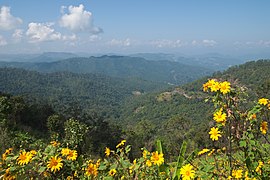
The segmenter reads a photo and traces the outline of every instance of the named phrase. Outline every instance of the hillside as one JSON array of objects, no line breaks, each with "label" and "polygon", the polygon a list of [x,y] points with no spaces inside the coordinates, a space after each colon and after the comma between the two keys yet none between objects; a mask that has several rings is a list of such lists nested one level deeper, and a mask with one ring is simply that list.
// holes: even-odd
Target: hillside
[{"label": "hillside", "polygon": [[187,83],[195,80],[201,77],[211,74],[213,70],[192,65],[187,65],[176,62],[166,61],[149,61],[142,58],[137,57],[121,56],[103,56],[99,57],[79,58],[73,58],[59,61],[55,62],[42,62],[38,63],[24,62],[26,63],[18,62],[0,62],[0,67],[12,67],[23,68],[29,70],[33,70],[41,72],[53,72],[66,71],[76,73],[98,73],[103,74],[114,77],[118,77],[122,78],[133,77],[140,78],[145,80],[166,83],[175,84],[177,85]]},{"label": "hillside", "polygon": [[214,78],[226,80],[240,84],[248,89],[249,92],[253,91],[250,97],[255,96],[270,96],[270,60],[260,60],[246,63],[242,65],[232,67],[223,72],[216,72],[213,76],[205,77],[188,84],[160,93],[146,95],[142,97],[133,97],[132,101],[129,100],[122,108],[123,113],[122,114],[121,119],[129,124],[138,122],[143,119],[146,119],[158,124],[171,118],[176,115],[190,119],[197,124],[201,122],[204,122],[211,117],[211,110],[204,101],[205,95],[202,91],[202,85],[206,82],[208,78]]},{"label": "hillside", "polygon": [[109,114],[116,109],[125,98],[136,95],[139,95],[147,92],[159,90],[166,87],[164,84],[155,83],[133,78],[126,79],[109,77],[104,75],[90,74],[76,74],[68,72],[59,72],[46,74],[21,69],[9,68],[0,68],[0,92],[9,93],[16,95],[20,95],[28,97],[30,99],[45,103],[51,104],[59,110],[67,109],[73,106],[85,111],[93,110],[102,113]]}]

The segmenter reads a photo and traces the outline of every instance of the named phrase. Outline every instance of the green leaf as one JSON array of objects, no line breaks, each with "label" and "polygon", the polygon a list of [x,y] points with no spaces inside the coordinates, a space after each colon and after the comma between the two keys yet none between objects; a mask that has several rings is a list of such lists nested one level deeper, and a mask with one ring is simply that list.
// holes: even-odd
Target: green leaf
[{"label": "green leaf", "polygon": [[46,169],[46,167],[42,166],[41,166],[38,171],[40,173],[44,172]]},{"label": "green leaf", "polygon": [[159,153],[163,153],[161,141],[159,140],[157,140],[156,145],[157,150]]},{"label": "green leaf", "polygon": [[239,143],[240,147],[246,147],[246,141],[240,141]]},{"label": "green leaf", "polygon": [[186,141],[182,141],[184,142],[182,143],[178,158],[177,163],[175,169],[174,176],[173,174],[173,179],[180,179],[180,170],[182,166],[184,161],[184,157],[186,150],[187,146],[187,142]]}]

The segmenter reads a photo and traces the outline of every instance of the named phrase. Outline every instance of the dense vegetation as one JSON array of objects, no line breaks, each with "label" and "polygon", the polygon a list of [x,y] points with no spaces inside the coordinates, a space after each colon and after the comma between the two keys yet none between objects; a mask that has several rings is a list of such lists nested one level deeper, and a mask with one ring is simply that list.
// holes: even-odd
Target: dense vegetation
[{"label": "dense vegetation", "polygon": [[[212,121],[215,110],[212,106],[212,100],[205,102],[207,94],[202,91],[202,86],[209,78],[204,78],[183,86],[170,88],[166,92],[158,93],[141,94],[137,92],[132,95],[135,85],[128,86],[127,80],[110,78],[102,75],[63,73],[44,74],[18,69],[2,68],[1,73],[1,91],[19,95],[28,95],[25,99],[20,97],[1,94],[1,109],[1,148],[2,154],[10,145],[17,150],[21,148],[45,148],[51,140],[61,141],[69,147],[74,147],[81,154],[86,154],[94,156],[103,156],[105,147],[113,148],[124,137],[132,146],[133,150],[128,157],[132,159],[140,156],[142,146],[154,152],[156,139],[163,141],[163,151],[166,155],[166,161],[173,161],[178,155],[181,144],[186,140],[190,143],[186,152],[191,152],[197,148],[212,147],[212,141],[208,137],[209,127],[214,125]],[[243,103],[236,112],[243,111],[243,118],[248,114],[242,110],[251,108],[261,97],[269,98],[270,60],[261,60],[230,68],[223,73],[219,72],[212,77],[222,81],[227,80],[239,88],[238,91],[243,91],[250,95],[231,93],[232,97],[237,96]],[[76,106],[86,99],[92,102],[90,107],[87,102],[83,105],[88,108],[81,114],[81,109]],[[107,99],[96,107],[94,99],[106,95]],[[107,114],[97,114],[98,109],[102,109],[113,117],[109,122]],[[142,86],[139,80],[138,84],[146,89],[135,90],[142,92],[157,86]],[[227,96],[221,98],[214,96],[216,102],[225,100]],[[75,98],[63,100],[56,98],[65,96]],[[92,92],[84,96],[85,91],[95,87]],[[52,100],[41,103],[42,98]],[[76,132],[77,136],[71,136],[71,132]],[[58,106],[52,106],[47,103],[58,104]],[[32,101],[33,97],[40,101]],[[238,100],[233,97],[230,101]],[[116,107],[115,111],[111,110]],[[68,103],[69,107],[65,107]]]},{"label": "dense vegetation", "polygon": [[132,78],[127,79],[117,78],[112,78],[107,76],[95,74],[77,74],[66,72],[60,72],[48,74],[44,74],[32,71],[27,71],[22,69],[6,68],[0,68],[0,91],[16,95],[20,95],[28,97],[28,100],[41,102],[42,103],[44,102],[53,106],[59,111],[69,110],[72,107],[84,112],[95,111],[98,113],[112,115],[115,110],[125,98],[139,94],[147,93],[152,91],[156,91],[166,87],[168,85]]},{"label": "dense vegetation", "polygon": [[53,72],[66,71],[76,73],[96,73],[103,74],[114,77],[127,78],[134,77],[150,81],[175,84],[177,85],[187,83],[204,76],[214,72],[211,70],[197,66],[187,65],[176,62],[166,61],[167,60],[159,61],[148,61],[143,58],[124,56],[100,56],[102,57],[78,58],[74,58],[53,62],[42,62],[36,63],[24,62],[26,63],[18,62],[0,62],[0,67],[15,67],[42,72]]},{"label": "dense vegetation", "polygon": [[[35,141],[28,144],[27,148],[23,146],[23,142],[20,142],[20,151],[12,148],[7,148],[1,157],[0,174],[4,179],[13,179],[17,178],[22,179],[36,178],[55,179],[137,179],[179,179],[188,180],[196,178],[203,179],[268,179],[270,174],[270,160],[269,151],[270,145],[268,128],[270,107],[270,99],[262,97],[250,107],[246,105],[250,103],[246,101],[247,96],[242,88],[227,81],[218,81],[214,79],[209,79],[203,86],[203,91],[212,94],[206,98],[212,101],[214,107],[212,124],[210,125],[208,133],[212,143],[203,147],[201,151],[195,150],[190,154],[186,154],[187,142],[183,140],[177,161],[174,159],[169,161],[164,158],[164,151],[160,140],[157,141],[156,150],[151,153],[145,147],[140,150],[142,154],[132,161],[132,157],[129,156],[131,150],[131,146],[126,144],[126,139],[122,140],[114,147],[104,147],[104,154],[102,159],[97,159],[89,156],[83,149],[86,144],[87,135],[89,128],[85,123],[70,119],[61,124],[61,118],[56,115],[48,117],[47,126],[50,132],[50,137],[55,140],[48,144],[42,144]],[[9,128],[10,116],[13,112],[8,112],[11,106],[9,99],[6,97],[1,97],[1,110],[0,108],[1,122],[0,127],[4,132]],[[61,126],[64,130],[64,134],[60,138]],[[16,126],[13,121],[11,127]],[[180,142],[173,142],[176,145]],[[183,132],[184,129],[178,129]],[[178,137],[172,137],[173,140]]]}]

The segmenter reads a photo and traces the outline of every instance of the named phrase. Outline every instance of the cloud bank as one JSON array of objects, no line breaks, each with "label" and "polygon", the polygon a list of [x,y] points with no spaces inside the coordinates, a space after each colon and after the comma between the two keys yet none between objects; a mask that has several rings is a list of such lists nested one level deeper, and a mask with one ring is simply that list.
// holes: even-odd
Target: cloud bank
[{"label": "cloud bank", "polygon": [[0,12],[0,30],[10,30],[14,29],[21,24],[22,24],[23,21],[20,18],[12,16],[10,12],[10,7],[2,6]]},{"label": "cloud bank", "polygon": [[61,38],[61,33],[57,32],[51,27],[54,24],[50,23],[35,23],[31,22],[33,23],[29,23],[27,33],[26,31],[26,35],[30,38],[30,42],[38,42],[49,41],[60,40]]},{"label": "cloud bank", "polygon": [[88,11],[84,10],[84,4],[83,6],[82,4],[77,7],[75,6],[69,6],[68,9],[68,13],[64,14],[65,7],[63,6],[61,7],[61,11],[63,14],[59,22],[60,26],[68,29],[75,32],[89,32],[93,34],[97,34],[102,32],[102,29],[93,25],[93,22],[92,13]]}]

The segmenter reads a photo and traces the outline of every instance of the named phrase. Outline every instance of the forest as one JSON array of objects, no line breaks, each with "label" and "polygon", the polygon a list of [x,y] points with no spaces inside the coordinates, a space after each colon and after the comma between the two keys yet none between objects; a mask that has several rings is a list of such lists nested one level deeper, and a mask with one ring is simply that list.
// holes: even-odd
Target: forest
[{"label": "forest", "polygon": [[[147,177],[154,179],[178,179],[185,177],[184,172],[189,171],[191,177],[206,179],[211,176],[220,179],[226,179],[230,176],[236,179],[244,178],[244,171],[249,173],[246,177],[261,179],[268,179],[270,172],[268,156],[266,152],[269,147],[267,122],[269,122],[270,96],[270,60],[258,60],[235,66],[224,71],[215,73],[181,85],[175,86],[160,82],[145,80],[140,77],[121,78],[100,74],[78,74],[74,72],[48,72],[44,73],[17,68],[0,68],[1,95],[0,100],[0,150],[2,155],[0,169],[0,175],[13,177],[16,173],[19,178],[27,179],[28,177],[53,179],[78,178],[88,178],[143,179]],[[219,151],[214,158],[200,160],[195,158],[196,154],[214,153]],[[54,155],[54,161],[60,165],[52,168],[53,164],[43,164],[49,160],[49,155]],[[215,115],[222,119],[224,112],[229,123],[225,126],[224,119],[212,122]],[[219,143],[215,143],[221,136],[217,129],[221,130],[223,134],[229,134],[228,139],[224,138]],[[36,170],[30,170],[34,163],[40,164],[40,168]],[[56,154],[62,153],[62,166]],[[222,169],[221,163],[229,163],[228,168]],[[240,120],[252,118],[246,124]],[[212,138],[207,138],[211,127]],[[223,147],[231,150],[225,153]],[[225,156],[229,161],[221,161]],[[216,166],[207,165],[215,162]],[[17,160],[16,166],[11,164]],[[83,159],[93,159],[88,162]],[[80,165],[85,168],[79,170]],[[216,90],[213,84],[218,85]],[[218,173],[219,167],[223,170]],[[25,161],[18,159],[24,157]],[[31,155],[31,150],[36,152]],[[43,157],[43,161],[37,159]],[[194,176],[195,168],[197,172]]]}]

